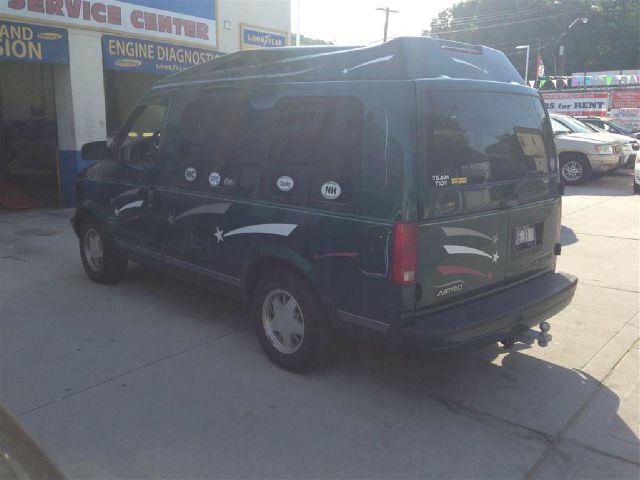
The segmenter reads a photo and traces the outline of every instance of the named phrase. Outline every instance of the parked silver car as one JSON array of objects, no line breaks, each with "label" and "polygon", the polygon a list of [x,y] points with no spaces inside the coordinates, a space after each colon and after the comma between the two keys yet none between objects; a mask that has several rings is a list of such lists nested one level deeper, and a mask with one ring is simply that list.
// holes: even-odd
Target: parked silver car
[{"label": "parked silver car", "polygon": [[614,170],[625,164],[626,156],[624,152],[626,142],[611,139],[599,133],[594,132],[584,125],[567,115],[549,114],[555,137],[556,149],[558,153],[561,177],[564,183],[568,185],[579,185],[592,178],[598,178],[603,174]]}]

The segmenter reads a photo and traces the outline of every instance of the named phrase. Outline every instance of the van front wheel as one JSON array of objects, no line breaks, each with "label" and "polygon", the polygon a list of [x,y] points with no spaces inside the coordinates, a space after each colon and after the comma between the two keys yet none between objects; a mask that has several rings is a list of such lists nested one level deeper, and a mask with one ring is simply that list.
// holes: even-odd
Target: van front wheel
[{"label": "van front wheel", "polygon": [[330,326],[326,320],[319,300],[303,278],[292,270],[278,268],[270,271],[258,281],[253,298],[253,306],[256,334],[263,349],[271,361],[282,368],[290,371],[301,372],[310,368],[328,353],[330,344],[333,337]]},{"label": "van front wheel", "polygon": [[96,220],[91,217],[87,217],[83,222],[80,233],[80,252],[83,265],[88,276],[95,282],[106,284],[114,283],[121,279],[126,267],[127,260],[120,256],[115,247],[108,237],[103,227]]}]

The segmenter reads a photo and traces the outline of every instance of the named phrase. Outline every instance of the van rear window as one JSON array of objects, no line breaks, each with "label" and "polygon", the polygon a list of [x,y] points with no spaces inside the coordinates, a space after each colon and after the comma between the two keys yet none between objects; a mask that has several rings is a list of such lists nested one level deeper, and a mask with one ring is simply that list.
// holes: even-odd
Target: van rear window
[{"label": "van rear window", "polygon": [[540,98],[532,96],[487,92],[431,91],[424,94],[424,102],[426,137],[426,156],[429,187],[438,188],[461,185],[473,185],[520,179],[526,176],[528,172],[549,173],[549,157],[553,155],[553,136],[548,127]]}]

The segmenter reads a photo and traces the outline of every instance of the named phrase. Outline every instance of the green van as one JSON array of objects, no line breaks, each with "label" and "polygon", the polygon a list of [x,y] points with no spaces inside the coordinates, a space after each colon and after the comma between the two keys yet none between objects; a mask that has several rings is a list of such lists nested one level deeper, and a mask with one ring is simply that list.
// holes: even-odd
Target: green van
[{"label": "green van", "polygon": [[284,48],[234,53],[161,80],[144,96],[113,143],[93,142],[82,147],[85,160],[99,160],[79,174],[76,189],[79,205],[71,223],[80,240],[81,259],[88,276],[96,282],[116,282],[129,260],[166,271],[251,302],[258,339],[269,358],[283,368],[302,371],[328,352],[336,335],[350,335],[417,352],[500,342],[509,347],[516,341],[546,345],[550,340],[548,319],[571,302],[577,283],[576,277],[555,271],[556,256],[560,254],[561,184],[550,121],[537,91],[527,87],[503,54],[490,48],[422,37],[401,38],[373,47]]}]

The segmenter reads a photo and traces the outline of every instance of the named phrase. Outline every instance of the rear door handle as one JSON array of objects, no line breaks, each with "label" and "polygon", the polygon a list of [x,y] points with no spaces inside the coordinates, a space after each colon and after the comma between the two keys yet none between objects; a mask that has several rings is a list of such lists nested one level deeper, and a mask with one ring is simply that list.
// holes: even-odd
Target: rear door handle
[{"label": "rear door handle", "polygon": [[153,188],[147,188],[146,199],[147,207],[149,208],[153,208],[154,200],[155,196]]}]

